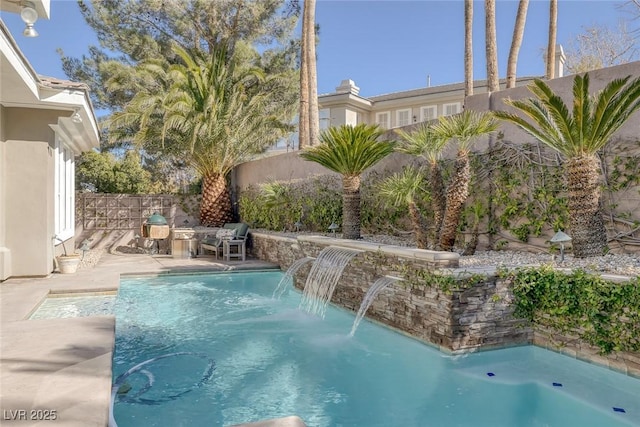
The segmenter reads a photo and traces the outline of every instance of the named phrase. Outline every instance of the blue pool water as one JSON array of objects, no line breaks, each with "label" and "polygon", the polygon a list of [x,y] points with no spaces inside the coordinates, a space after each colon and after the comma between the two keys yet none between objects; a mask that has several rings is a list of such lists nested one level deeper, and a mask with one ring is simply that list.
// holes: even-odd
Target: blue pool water
[{"label": "blue pool water", "polygon": [[361,323],[354,337],[348,337],[354,318],[352,313],[331,307],[323,320],[298,311],[301,293],[290,289],[279,301],[270,298],[283,273],[263,272],[159,277],[123,280],[116,305],[116,347],[114,357],[114,379],[123,384],[115,401],[114,417],[119,427],[162,426],[224,426],[297,414],[311,427],[338,426],[424,427],[435,426],[511,427],[526,426],[599,427],[640,426],[640,380],[535,347],[523,347],[458,356],[446,355],[417,341],[367,321]]}]

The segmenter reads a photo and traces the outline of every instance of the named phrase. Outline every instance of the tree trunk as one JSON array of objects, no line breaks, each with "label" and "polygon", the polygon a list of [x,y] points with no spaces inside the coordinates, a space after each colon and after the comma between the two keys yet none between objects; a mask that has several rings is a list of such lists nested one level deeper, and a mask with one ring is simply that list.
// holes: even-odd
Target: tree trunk
[{"label": "tree trunk", "polygon": [[440,250],[449,251],[453,250],[457,233],[457,229],[459,224],[464,204],[468,196],[468,188],[471,176],[470,165],[467,152],[458,152],[455,164],[455,171],[451,181],[447,188],[445,213],[439,243]]},{"label": "tree trunk", "polygon": [[202,198],[200,210],[200,219],[201,225],[206,226],[220,227],[233,220],[231,202],[225,176],[220,174],[207,175],[203,178],[202,193]]},{"label": "tree trunk", "polygon": [[360,229],[360,213],[361,209],[360,202],[360,176],[343,176],[343,215],[342,222],[343,238],[356,240],[361,238]]},{"label": "tree trunk", "polygon": [[306,19],[306,5],[303,10],[303,14],[300,58],[300,99],[298,119],[299,143],[299,149],[301,150],[309,145],[310,132],[309,125],[309,85],[308,58],[308,37],[305,25],[307,25]]},{"label": "tree trunk", "polygon": [[553,79],[555,76],[555,47],[556,43],[557,23],[557,0],[550,0],[549,29],[549,34],[547,51],[546,66],[546,71],[545,75],[547,79]]},{"label": "tree trunk", "polygon": [[465,52],[464,57],[465,79],[465,97],[473,95],[474,82],[473,81],[473,51],[472,47],[473,31],[473,0],[465,0]]},{"label": "tree trunk", "polygon": [[512,88],[516,86],[516,77],[517,61],[520,48],[522,41],[525,26],[529,0],[520,0],[517,12],[514,28],[512,42],[509,54],[507,67],[506,88]]},{"label": "tree trunk", "polygon": [[568,207],[570,215],[569,226],[574,256],[580,258],[603,255],[607,244],[606,230],[600,207],[600,162],[596,155],[584,156],[569,159],[566,164],[568,179]]},{"label": "tree trunk", "polygon": [[305,30],[307,34],[306,40],[307,44],[307,60],[308,82],[309,134],[309,145],[313,146],[319,144],[319,111],[318,104],[317,81],[316,51],[315,16],[316,0],[304,0],[304,9],[306,26]]},{"label": "tree trunk", "polygon": [[498,60],[497,55],[496,27],[495,0],[485,0],[485,33],[486,55],[487,77],[488,92],[494,92],[499,90]]},{"label": "tree trunk", "polygon": [[437,242],[439,237],[444,215],[446,201],[445,196],[444,180],[443,180],[441,168],[438,162],[433,162],[431,165],[430,187],[431,197],[431,207],[433,212],[434,232],[434,236],[433,240]]},{"label": "tree trunk", "polygon": [[425,221],[423,216],[419,210],[416,204],[412,202],[409,205],[409,215],[414,231],[416,243],[417,248],[423,249],[427,249],[428,245],[428,240],[427,236],[426,231]]}]

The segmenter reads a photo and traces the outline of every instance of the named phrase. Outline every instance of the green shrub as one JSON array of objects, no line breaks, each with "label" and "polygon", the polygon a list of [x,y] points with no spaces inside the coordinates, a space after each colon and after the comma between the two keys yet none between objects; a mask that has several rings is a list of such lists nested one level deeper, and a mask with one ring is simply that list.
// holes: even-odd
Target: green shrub
[{"label": "green shrub", "polygon": [[513,290],[516,305],[515,316],[528,319],[537,324],[555,329],[561,332],[577,333],[583,340],[600,348],[602,353],[609,353],[613,351],[640,352],[640,277],[620,284],[605,280],[599,276],[577,270],[569,275],[549,267],[519,269],[505,274],[513,280]]}]

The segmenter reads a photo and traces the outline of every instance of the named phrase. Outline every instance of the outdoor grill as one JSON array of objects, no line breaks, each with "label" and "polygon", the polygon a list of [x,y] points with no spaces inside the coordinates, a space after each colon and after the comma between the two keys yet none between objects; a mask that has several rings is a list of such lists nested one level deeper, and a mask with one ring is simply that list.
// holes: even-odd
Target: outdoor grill
[{"label": "outdoor grill", "polygon": [[195,230],[191,228],[172,228],[171,247],[171,251],[173,258],[196,258],[198,241],[195,237]]},{"label": "outdoor grill", "polygon": [[[159,241],[168,237],[170,233],[170,228],[165,217],[156,212],[146,220],[142,227],[142,233],[144,237],[154,241],[156,248],[156,253],[159,252],[159,248],[160,246]],[[154,245],[153,244],[151,248],[152,253],[154,249]]]}]

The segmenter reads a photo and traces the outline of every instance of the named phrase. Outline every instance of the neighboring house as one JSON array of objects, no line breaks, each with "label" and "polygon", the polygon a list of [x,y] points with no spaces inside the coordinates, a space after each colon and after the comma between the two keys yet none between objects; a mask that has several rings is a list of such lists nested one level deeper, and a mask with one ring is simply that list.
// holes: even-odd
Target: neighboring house
[{"label": "neighboring house", "polygon": [[[67,251],[73,251],[75,244],[75,225],[74,156],[99,146],[99,132],[86,85],[38,75],[21,52],[5,24],[0,19],[0,264],[0,280],[20,276],[45,276],[54,270],[54,256],[62,251],[60,239],[64,241]],[[48,18],[48,0],[33,1],[40,16],[45,10]],[[0,9],[10,12],[16,11],[16,3],[1,0]]]},{"label": "neighboring house", "polygon": [[[439,117],[461,113],[464,102],[464,82],[422,88],[368,97],[359,96],[359,89],[353,80],[348,79],[342,81],[333,93],[318,95],[320,126],[321,130],[330,126],[355,125],[362,123],[377,124],[386,129],[397,128],[435,119]],[[286,140],[280,141],[272,151],[294,148],[298,146],[298,134],[294,133]],[[556,77],[563,77],[565,57],[562,47],[558,45],[556,51]],[[474,82],[474,94],[487,93],[487,80],[479,80]],[[517,86],[522,86],[531,82],[536,77],[522,77],[517,79]],[[503,88],[506,80],[502,79],[501,84]]]}]

